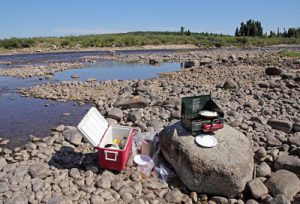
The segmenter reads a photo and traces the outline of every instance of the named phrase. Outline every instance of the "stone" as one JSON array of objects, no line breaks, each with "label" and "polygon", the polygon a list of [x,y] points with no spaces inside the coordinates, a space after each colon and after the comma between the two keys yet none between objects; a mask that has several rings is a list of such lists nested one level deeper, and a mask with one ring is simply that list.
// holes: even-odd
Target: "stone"
[{"label": "stone", "polygon": [[132,194],[128,193],[124,193],[123,195],[122,193],[121,199],[122,199],[124,203],[128,203],[133,200],[133,198]]},{"label": "stone", "polygon": [[293,145],[300,146],[300,135],[296,135],[298,136],[289,137],[288,139],[289,143]]},{"label": "stone", "polygon": [[227,81],[223,84],[223,88],[226,89],[234,89],[238,88],[238,87],[237,83],[231,80]]},{"label": "stone", "polygon": [[76,179],[80,178],[81,175],[80,174],[79,170],[76,168],[72,168],[69,173],[72,178]]},{"label": "stone", "polygon": [[294,132],[300,132],[300,122],[295,122],[297,123],[294,123],[292,128]]},{"label": "stone", "polygon": [[0,157],[0,172],[3,168],[3,167],[7,165],[7,162],[5,158],[4,157]]},{"label": "stone", "polygon": [[218,204],[227,204],[228,203],[228,199],[220,196],[213,196],[211,199],[211,201],[213,201],[217,203]]},{"label": "stone", "polygon": [[64,138],[72,144],[76,145],[80,145],[82,140],[82,136],[80,132],[78,131],[76,127],[70,126],[66,126],[64,131],[63,132]]},{"label": "stone", "polygon": [[293,172],[297,174],[300,174],[300,161],[299,157],[295,156],[289,155],[286,153],[282,153],[284,154],[280,154],[275,161],[275,162],[274,166],[276,170],[283,169],[285,169]]},{"label": "stone", "polygon": [[91,204],[96,204],[105,203],[103,198],[101,196],[97,195],[92,195],[90,199]]},{"label": "stone", "polygon": [[155,119],[151,119],[151,120],[147,122],[147,126],[149,127],[153,127],[155,130],[159,130],[163,125],[161,122]]},{"label": "stone", "polygon": [[111,186],[111,179],[108,177],[102,177],[96,182],[97,186],[97,187],[105,189],[109,189]]},{"label": "stone", "polygon": [[284,194],[290,201],[296,194],[296,193],[300,191],[300,181],[298,177],[293,173],[289,171],[285,170],[279,170],[272,174],[272,176],[266,182],[265,184],[272,195],[275,196],[278,194]]},{"label": "stone", "polygon": [[9,184],[6,182],[0,182],[0,193],[3,193],[9,190]]},{"label": "stone", "polygon": [[125,98],[119,97],[114,104],[114,107],[125,108],[123,109],[134,108],[145,108],[149,103],[150,105],[150,100],[145,98],[142,96],[133,96],[131,97],[127,97]]},{"label": "stone", "polygon": [[247,185],[251,192],[254,198],[260,198],[262,196],[267,194],[268,193],[268,189],[263,183],[260,179],[256,178],[251,181],[249,181]]},{"label": "stone", "polygon": [[66,203],[63,197],[62,197],[54,196],[56,197],[52,197],[48,200],[47,204],[65,204]]},{"label": "stone", "polygon": [[63,132],[63,131],[65,128],[66,127],[62,124],[53,129],[58,132]]},{"label": "stone", "polygon": [[256,200],[251,199],[249,200],[248,200],[244,203],[247,204],[259,204]]},{"label": "stone", "polygon": [[146,180],[142,183],[143,188],[151,190],[158,190],[163,188],[167,188],[168,186],[168,184],[167,183],[163,181],[158,179],[151,178]]},{"label": "stone", "polygon": [[244,190],[246,183],[252,179],[254,164],[252,146],[248,138],[237,130],[227,125],[225,125],[223,129],[214,132],[219,144],[212,148],[205,148],[198,146],[195,142],[195,137],[188,132],[180,125],[179,121],[167,127],[162,131],[160,133],[160,143],[162,152],[166,159],[173,167],[183,183],[191,190],[201,193],[229,196],[233,196],[238,194]]},{"label": "stone", "polygon": [[292,123],[289,121],[281,120],[273,119],[269,119],[267,122],[267,124],[273,128],[273,129],[280,130],[286,133],[289,133],[291,131],[292,127]]},{"label": "stone", "polygon": [[152,65],[158,65],[161,63],[156,59],[151,59],[153,58],[149,59],[149,64]]},{"label": "stone", "polygon": [[107,117],[110,118],[117,120],[118,122],[122,120],[123,116],[123,111],[121,109],[117,108],[114,108],[110,111],[109,112]]},{"label": "stone", "polygon": [[27,196],[25,194],[21,194],[13,198],[11,203],[18,204],[27,204],[28,202]]},{"label": "stone", "polygon": [[189,61],[185,61],[183,64],[184,69],[185,68],[189,68],[199,65],[199,62],[198,61],[190,60]]},{"label": "stone", "polygon": [[285,195],[281,194],[277,194],[279,195],[276,195],[274,199],[272,200],[270,204],[291,204],[291,202],[287,199]]},{"label": "stone", "polygon": [[268,146],[275,147],[280,146],[283,144],[271,133],[267,133],[266,136]]},{"label": "stone", "polygon": [[256,173],[257,177],[265,177],[270,175],[271,173],[271,169],[269,165],[265,162],[262,162],[261,164],[257,166]]},{"label": "stone", "polygon": [[182,197],[182,193],[178,190],[171,190],[173,191],[169,191],[165,196],[165,200],[168,202],[175,203],[181,203]]},{"label": "stone", "polygon": [[142,114],[138,111],[132,111],[131,113],[130,111],[129,118],[132,122],[134,122],[138,121],[142,118]]},{"label": "stone", "polygon": [[275,67],[269,67],[265,69],[266,76],[267,75],[271,75],[276,76],[277,75],[281,75],[283,71],[282,70],[282,69]]},{"label": "stone", "polygon": [[80,76],[76,74],[73,74],[72,76],[71,74],[71,78],[80,78]]},{"label": "stone", "polygon": [[14,176],[17,177],[21,178],[25,176],[24,175],[28,172],[28,167],[26,166],[21,166],[17,167],[14,171]]},{"label": "stone", "polygon": [[46,177],[50,174],[50,170],[48,164],[44,163],[37,163],[35,164],[34,164],[29,167],[29,171],[30,175],[34,178],[40,178],[42,179]]}]

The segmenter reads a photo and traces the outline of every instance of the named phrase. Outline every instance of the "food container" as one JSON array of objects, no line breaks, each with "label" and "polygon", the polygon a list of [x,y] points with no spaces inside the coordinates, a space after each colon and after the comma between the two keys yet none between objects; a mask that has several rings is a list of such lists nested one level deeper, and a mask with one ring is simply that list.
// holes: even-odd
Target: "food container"
[{"label": "food container", "polygon": [[[133,136],[134,132],[131,127],[114,125],[109,125],[105,119],[96,108],[92,107],[84,117],[81,121],[77,127],[82,134],[88,140],[91,145],[98,149],[98,153],[99,165],[102,168],[121,171],[125,168],[131,149]],[[116,141],[120,141],[118,145],[114,144]]]}]

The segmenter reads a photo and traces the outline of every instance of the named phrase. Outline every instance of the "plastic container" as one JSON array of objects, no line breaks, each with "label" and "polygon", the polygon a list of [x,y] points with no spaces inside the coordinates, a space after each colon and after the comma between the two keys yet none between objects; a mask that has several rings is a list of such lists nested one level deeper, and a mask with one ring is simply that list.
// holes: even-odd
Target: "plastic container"
[{"label": "plastic container", "polygon": [[[133,130],[131,127],[112,125],[114,126],[109,125],[105,119],[96,108],[92,107],[84,117],[81,121],[77,127],[82,134],[88,140],[90,144],[98,149],[99,167],[103,168],[121,171],[124,170],[129,156],[132,145],[133,134]],[[115,140],[120,140],[119,148],[114,147],[107,147],[108,144],[113,144]]]}]

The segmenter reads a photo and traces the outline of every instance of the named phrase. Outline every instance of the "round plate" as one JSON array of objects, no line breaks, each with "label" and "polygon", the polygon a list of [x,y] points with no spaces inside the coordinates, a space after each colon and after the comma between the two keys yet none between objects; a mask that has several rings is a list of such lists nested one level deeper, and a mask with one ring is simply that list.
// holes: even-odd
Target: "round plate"
[{"label": "round plate", "polygon": [[213,147],[217,145],[217,141],[216,138],[210,135],[200,135],[195,138],[196,143],[204,147]]},{"label": "round plate", "polygon": [[144,166],[142,165],[147,165],[148,163],[152,161],[151,157],[147,155],[141,154],[137,155],[134,157],[134,162],[139,165]]}]

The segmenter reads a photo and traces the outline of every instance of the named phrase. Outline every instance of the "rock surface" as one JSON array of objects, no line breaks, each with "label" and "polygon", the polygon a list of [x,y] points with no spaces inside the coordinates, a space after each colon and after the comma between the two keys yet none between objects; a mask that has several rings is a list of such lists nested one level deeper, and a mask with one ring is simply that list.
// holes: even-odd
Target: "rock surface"
[{"label": "rock surface", "polygon": [[169,126],[160,133],[160,142],[163,153],[165,157],[172,165],[184,184],[190,189],[197,192],[229,196],[236,195],[243,191],[247,182],[252,179],[253,169],[253,154],[250,141],[241,133],[235,129],[227,125],[222,129],[215,132],[215,136],[219,143],[213,148],[205,148],[198,146],[195,142],[195,137],[189,134],[180,124],[180,122],[176,122],[175,124]]},{"label": "rock surface", "polygon": [[271,178],[267,180],[266,185],[270,193],[274,196],[276,196],[277,194],[281,194],[285,195],[290,201],[296,194],[296,193],[300,191],[300,182],[298,177],[293,173],[286,170],[279,170],[272,174]]}]

